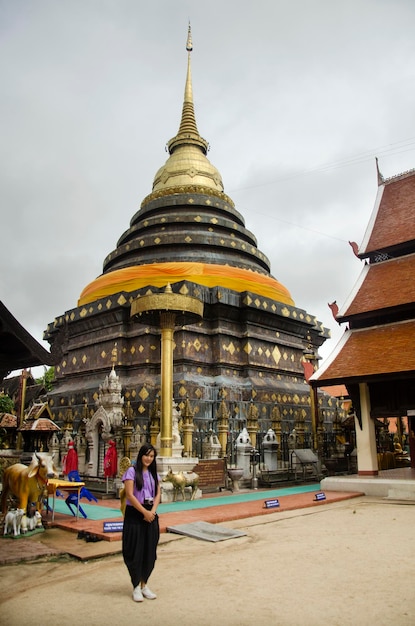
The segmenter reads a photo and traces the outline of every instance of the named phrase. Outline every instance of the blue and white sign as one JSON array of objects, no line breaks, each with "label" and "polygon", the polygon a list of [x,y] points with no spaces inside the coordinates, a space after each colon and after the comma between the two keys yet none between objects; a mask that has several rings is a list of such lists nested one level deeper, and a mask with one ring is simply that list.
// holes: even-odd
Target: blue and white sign
[{"label": "blue and white sign", "polygon": [[123,521],[119,521],[121,522],[104,522],[103,525],[103,532],[109,533],[110,532],[122,532],[123,530]]},{"label": "blue and white sign", "polygon": [[277,508],[281,505],[280,504],[278,499],[268,499],[270,500],[265,500],[264,504],[265,508]]}]

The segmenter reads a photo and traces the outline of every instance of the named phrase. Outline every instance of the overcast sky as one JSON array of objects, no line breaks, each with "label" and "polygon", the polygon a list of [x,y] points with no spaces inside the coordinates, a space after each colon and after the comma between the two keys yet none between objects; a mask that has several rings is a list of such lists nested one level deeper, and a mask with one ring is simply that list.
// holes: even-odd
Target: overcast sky
[{"label": "overcast sky", "polygon": [[215,0],[10,0],[0,0],[0,196],[1,200],[0,299],[23,326],[48,350],[42,331],[54,318],[75,307],[83,288],[102,272],[103,259],[112,250],[145,196],[150,193],[154,175],[167,158],[164,145],[179,129],[187,61],[185,46],[189,18],[193,36],[192,71],[196,118],[200,134],[210,142],[209,160],[220,170],[226,190],[258,239],[258,248],[270,258],[272,275],[289,288],[294,302],[332,329],[332,337],[319,352],[324,358],[332,351],[344,329],[336,324],[327,303],[335,301],[342,306],[363,268],[347,241],[361,242],[377,195],[376,155],[385,178],[415,167],[415,2],[411,0]]}]

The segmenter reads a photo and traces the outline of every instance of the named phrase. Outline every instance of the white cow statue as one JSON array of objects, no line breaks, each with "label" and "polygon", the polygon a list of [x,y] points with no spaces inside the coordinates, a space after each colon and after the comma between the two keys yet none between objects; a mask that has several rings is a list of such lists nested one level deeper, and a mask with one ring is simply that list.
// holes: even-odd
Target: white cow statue
[{"label": "white cow statue", "polygon": [[24,515],[21,522],[21,533],[24,534],[29,531],[33,531],[37,528],[43,528],[41,514],[36,510],[32,517],[27,517],[29,516]]},{"label": "white cow statue", "polygon": [[23,509],[12,509],[8,511],[5,517],[4,535],[12,534],[12,530],[14,535],[15,536],[20,535],[22,518],[25,512]]}]

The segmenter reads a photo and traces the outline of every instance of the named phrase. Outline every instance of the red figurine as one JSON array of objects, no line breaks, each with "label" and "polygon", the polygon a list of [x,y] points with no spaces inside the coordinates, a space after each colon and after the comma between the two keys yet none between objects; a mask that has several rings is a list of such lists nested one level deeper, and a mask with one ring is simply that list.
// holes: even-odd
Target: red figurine
[{"label": "red figurine", "polygon": [[104,460],[104,476],[111,478],[115,477],[117,473],[117,454],[116,445],[115,441],[111,440],[107,443],[109,443],[109,447],[105,455]]}]

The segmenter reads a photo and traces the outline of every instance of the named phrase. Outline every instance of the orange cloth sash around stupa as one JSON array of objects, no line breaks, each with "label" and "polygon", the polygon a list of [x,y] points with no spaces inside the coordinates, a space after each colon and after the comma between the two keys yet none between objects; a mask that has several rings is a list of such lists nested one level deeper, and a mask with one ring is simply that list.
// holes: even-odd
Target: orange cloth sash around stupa
[{"label": "orange cloth sash around stupa", "polygon": [[122,291],[131,292],[146,286],[163,287],[169,283],[173,284],[184,280],[208,287],[223,287],[239,292],[246,291],[290,305],[295,306],[289,292],[284,286],[271,276],[258,273],[251,270],[240,269],[229,266],[199,263],[179,262],[170,262],[135,266],[124,268],[103,274],[86,286],[79,297],[78,307]]}]

